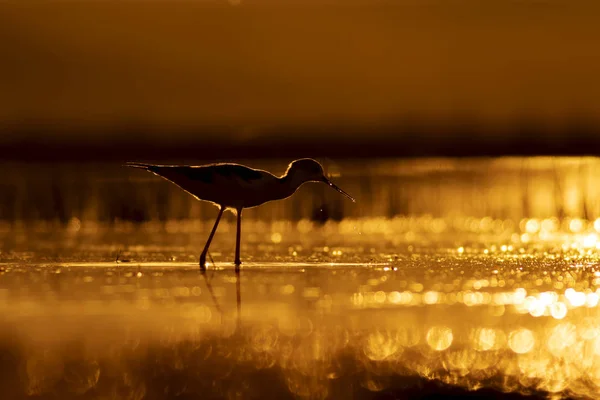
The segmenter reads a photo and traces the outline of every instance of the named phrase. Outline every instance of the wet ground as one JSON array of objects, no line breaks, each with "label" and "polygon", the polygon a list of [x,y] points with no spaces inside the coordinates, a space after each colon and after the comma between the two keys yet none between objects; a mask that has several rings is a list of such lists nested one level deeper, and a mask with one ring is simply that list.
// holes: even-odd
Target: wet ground
[{"label": "wet ground", "polygon": [[[349,216],[336,220],[301,215],[297,218],[259,218],[251,214],[244,220],[241,272],[233,269],[234,220],[226,217],[211,247],[208,272],[198,271],[198,256],[212,222],[207,218],[106,222],[80,217],[50,220],[7,221],[0,224],[0,380],[3,399],[217,399],[257,398],[346,399],[438,398],[445,396],[491,398],[597,398],[600,394],[600,221],[591,217],[597,202],[587,190],[588,217],[502,217],[490,200],[476,210],[496,210],[488,216],[465,216],[437,213],[387,216]],[[450,202],[475,204],[470,187],[462,188]],[[352,193],[353,180],[346,178],[350,188],[340,185],[360,199],[367,192]],[[421,196],[445,190],[443,185],[419,192]],[[564,195],[567,209],[574,194]],[[505,200],[514,197],[516,192],[505,192]],[[377,207],[373,199],[366,207]]]}]

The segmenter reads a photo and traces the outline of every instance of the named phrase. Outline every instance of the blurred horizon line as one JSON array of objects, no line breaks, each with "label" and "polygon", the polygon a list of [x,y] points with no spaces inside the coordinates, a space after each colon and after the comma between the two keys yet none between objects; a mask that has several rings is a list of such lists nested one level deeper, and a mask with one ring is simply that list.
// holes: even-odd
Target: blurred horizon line
[{"label": "blurred horizon line", "polygon": [[125,161],[133,159],[146,161],[191,159],[204,160],[246,158],[283,158],[317,157],[352,158],[470,157],[590,155],[596,156],[600,147],[600,129],[588,120],[580,120],[558,127],[527,120],[511,126],[487,126],[469,123],[446,124],[431,122],[416,122],[407,120],[402,123],[359,124],[283,125],[269,127],[212,125],[174,127],[137,124],[99,126],[65,127],[42,124],[21,125],[15,129],[0,129],[0,151],[3,161],[45,162],[66,161]]}]

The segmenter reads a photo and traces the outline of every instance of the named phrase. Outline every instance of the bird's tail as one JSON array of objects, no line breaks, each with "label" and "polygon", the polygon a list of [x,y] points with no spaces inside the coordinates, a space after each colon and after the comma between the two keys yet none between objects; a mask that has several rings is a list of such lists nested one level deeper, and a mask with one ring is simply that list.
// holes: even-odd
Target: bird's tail
[{"label": "bird's tail", "polygon": [[123,165],[125,166],[134,168],[138,168],[148,170],[156,166],[152,164],[151,164],[135,162],[128,162]]}]

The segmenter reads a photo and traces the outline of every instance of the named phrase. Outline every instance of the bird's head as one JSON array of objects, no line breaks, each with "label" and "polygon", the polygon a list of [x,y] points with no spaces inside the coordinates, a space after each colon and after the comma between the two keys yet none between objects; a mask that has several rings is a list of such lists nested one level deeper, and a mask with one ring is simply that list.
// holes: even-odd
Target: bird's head
[{"label": "bird's head", "polygon": [[287,175],[300,182],[323,182],[355,202],[354,198],[333,183],[325,176],[323,168],[316,160],[306,158],[293,161],[288,168]]}]

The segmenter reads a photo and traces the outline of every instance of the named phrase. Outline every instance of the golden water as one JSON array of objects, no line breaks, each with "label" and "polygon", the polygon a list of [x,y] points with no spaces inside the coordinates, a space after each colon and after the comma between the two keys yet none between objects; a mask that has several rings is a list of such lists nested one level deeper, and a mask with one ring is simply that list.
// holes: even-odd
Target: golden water
[{"label": "golden water", "polygon": [[[248,221],[243,255],[246,262],[238,276],[229,261],[234,252],[227,225],[216,239],[208,272],[202,275],[197,268],[196,234],[178,232],[162,234],[162,244],[149,244],[158,234],[125,226],[111,235],[89,234],[98,241],[86,240],[68,229],[49,239],[40,233],[11,233],[27,243],[35,243],[33,251],[3,250],[0,280],[1,369],[7,372],[0,384],[9,398],[59,395],[63,398],[176,398],[182,396],[205,398],[370,398],[379,393],[414,391],[430,380],[471,390],[489,388],[500,391],[594,398],[600,391],[600,280],[598,223],[575,219],[563,223],[554,219],[518,221],[468,218],[462,219],[411,218],[346,220],[315,227],[308,221],[273,224],[264,230],[258,221]],[[126,237],[141,244],[122,247]]]},{"label": "golden water", "polygon": [[[414,199],[385,179],[377,164],[369,164],[369,173],[338,177],[339,185],[365,203],[361,211],[351,210],[340,220],[313,218],[310,208],[291,211],[289,202],[254,212],[245,217],[242,234],[242,271],[237,275],[232,265],[235,224],[231,218],[224,219],[212,245],[208,272],[202,275],[197,268],[198,256],[212,221],[190,208],[182,208],[183,218],[106,222],[85,213],[64,218],[4,220],[0,227],[0,387],[3,399],[39,398],[43,399],[300,398],[414,398],[476,390],[495,395],[510,392],[557,398],[597,398],[600,394],[600,221],[596,196],[595,159],[527,160],[439,161],[403,162],[389,173],[399,179],[405,167],[422,178],[421,186],[412,180]],[[376,212],[385,201],[387,211],[401,203],[416,212],[396,213]],[[91,196],[85,210],[104,210],[103,196]],[[479,167],[488,162],[488,190],[474,190],[486,175]],[[507,177],[522,176],[512,165],[530,165],[520,184]],[[309,190],[297,193],[298,201],[321,198]],[[144,202],[152,203],[153,191],[144,192]],[[170,206],[161,212],[170,215],[178,208]],[[328,197],[313,203],[332,205]]]}]

